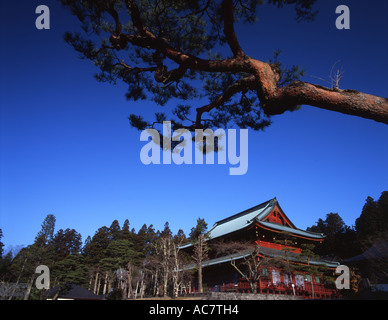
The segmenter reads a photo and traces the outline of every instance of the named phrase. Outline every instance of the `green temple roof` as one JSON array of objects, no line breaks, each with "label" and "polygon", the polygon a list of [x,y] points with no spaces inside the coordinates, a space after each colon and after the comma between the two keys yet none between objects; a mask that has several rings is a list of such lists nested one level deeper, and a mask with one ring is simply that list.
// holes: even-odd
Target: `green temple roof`
[{"label": "green temple roof", "polygon": [[[290,226],[288,226],[263,220],[272,212],[276,205],[280,208],[276,198],[272,199],[267,201],[249,209],[219,221],[215,223],[209,232],[211,240],[246,228],[255,223],[267,228],[282,232],[288,232],[292,234],[314,239],[323,239],[324,235],[320,233],[316,233],[302,230],[295,227],[291,221],[287,218],[290,222]],[[282,214],[286,217],[283,211]]]}]

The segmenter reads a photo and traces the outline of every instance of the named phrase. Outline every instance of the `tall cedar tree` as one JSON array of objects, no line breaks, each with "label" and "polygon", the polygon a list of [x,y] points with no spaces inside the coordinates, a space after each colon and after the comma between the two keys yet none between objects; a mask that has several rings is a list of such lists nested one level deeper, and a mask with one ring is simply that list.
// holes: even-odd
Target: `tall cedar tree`
[{"label": "tall cedar tree", "polygon": [[323,256],[344,259],[354,256],[360,253],[360,249],[356,242],[356,233],[353,227],[347,226],[338,213],[330,213],[326,215],[325,219],[319,218],[315,225],[306,229],[309,231],[325,234],[325,240],[315,246],[314,250],[318,255]]},{"label": "tall cedar tree", "polygon": [[55,261],[59,261],[64,259],[68,257],[72,253],[77,254],[75,253],[80,253],[82,242],[82,238],[81,234],[76,231],[75,229],[71,229],[67,228],[66,230],[61,229],[56,232],[52,239],[48,244],[52,252],[53,257]]},{"label": "tall cedar tree", "polygon": [[388,237],[388,191],[383,191],[380,197],[377,201],[370,197],[367,198],[361,214],[359,218],[357,218],[355,224],[357,232],[357,237],[363,250],[367,249],[371,246],[377,241],[387,241]]},{"label": "tall cedar tree", "polygon": [[[253,25],[257,17],[257,8],[265,1],[259,0],[60,0],[80,21],[83,32],[67,33],[63,37],[84,58],[91,60],[101,71],[95,76],[97,80],[112,83],[122,81],[128,85],[127,98],[133,100],[149,99],[162,107],[172,98],[176,101],[182,101],[172,111],[172,116],[156,112],[155,120],[145,121],[141,115],[130,115],[129,119],[131,124],[141,130],[155,126],[168,118],[172,121],[172,129],[180,128],[197,129],[236,125],[242,128],[263,129],[271,123],[271,116],[294,110],[303,104],[374,120],[388,124],[388,99],[352,90],[341,90],[337,86],[330,88],[301,81],[302,70],[298,66],[284,67],[276,58],[266,62],[248,56],[240,45],[235,29],[235,21]],[[294,5],[297,22],[308,22],[313,20],[317,13],[314,7],[316,0],[268,0],[269,4],[279,7]],[[195,115],[190,113],[191,106],[187,101],[205,97],[209,100],[207,104],[195,108]]]},{"label": "tall cedar tree", "polygon": [[54,234],[55,226],[56,219],[54,215],[50,214],[46,216],[41,226],[41,229],[38,233],[33,244],[24,250],[24,256],[23,269],[26,263],[29,268],[28,273],[30,276],[24,296],[24,300],[28,300],[30,295],[35,277],[35,271],[37,266],[41,264],[46,264],[50,261],[48,261],[49,252],[50,252],[48,244],[52,239]]}]

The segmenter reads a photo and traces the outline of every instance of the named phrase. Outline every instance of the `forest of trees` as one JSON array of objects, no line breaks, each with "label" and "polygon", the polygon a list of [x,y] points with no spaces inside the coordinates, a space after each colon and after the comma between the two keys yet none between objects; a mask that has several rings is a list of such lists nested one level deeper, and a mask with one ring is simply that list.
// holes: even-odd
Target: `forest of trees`
[{"label": "forest of trees", "polygon": [[321,219],[313,226],[306,229],[310,231],[324,233],[326,237],[324,242],[315,248],[316,253],[322,256],[335,256],[342,260],[344,260],[362,253],[377,242],[388,241],[388,192],[384,191],[376,202],[371,196],[367,198],[360,215],[355,221],[355,224],[351,226],[346,225],[338,213],[330,213],[326,215],[325,220]]},{"label": "forest of trees", "polygon": [[[199,219],[187,237],[181,229],[174,235],[166,221],[163,230],[157,230],[151,225],[144,225],[137,231],[131,227],[128,218],[121,227],[116,219],[109,227],[105,226],[98,229],[92,237],[88,236],[83,243],[80,233],[73,229],[59,230],[55,231],[56,216],[50,214],[45,218],[33,244],[27,246],[16,252],[5,250],[1,241],[7,230],[0,230],[0,284],[16,283],[25,285],[24,299],[41,299],[44,291],[35,289],[33,285],[36,274],[35,270],[38,265],[47,265],[50,270],[50,287],[62,286],[68,283],[77,284],[97,294],[104,294],[116,299],[152,296],[171,296],[176,297],[183,284],[189,284],[194,273],[184,270],[183,266],[192,263],[199,263],[205,259],[207,254],[203,239],[206,237],[207,225],[204,219]],[[353,226],[347,226],[338,213],[328,213],[324,219],[319,219],[316,224],[306,229],[316,232],[321,232],[327,235],[323,244],[314,248],[314,253],[325,257],[330,256],[335,257],[340,261],[361,253],[378,241],[388,239],[388,191],[384,191],[378,200],[368,197],[360,215]],[[180,245],[190,242],[197,246],[192,256],[187,256],[180,249]],[[173,270],[183,270],[178,273]]]},{"label": "forest of trees", "polygon": [[[99,295],[105,295],[109,293],[116,298],[132,298],[148,296],[176,296],[183,280],[190,283],[190,274],[183,272],[172,272],[180,269],[186,264],[190,262],[190,258],[180,252],[180,247],[184,242],[193,241],[202,233],[197,230],[206,230],[206,224],[203,219],[198,219],[197,226],[193,228],[188,238],[181,229],[174,235],[170,229],[169,222],[165,223],[163,230],[155,230],[154,226],[145,224],[136,232],[130,225],[128,218],[121,227],[116,219],[109,227],[104,226],[98,229],[92,237],[88,236],[83,244],[80,233],[73,229],[59,230],[55,232],[55,223],[56,219],[54,215],[47,215],[35,239],[34,243],[23,248],[15,254],[12,250],[4,253],[1,241],[0,278],[0,283],[25,283],[27,287],[24,299],[41,298],[42,292],[34,289],[35,270],[38,265],[47,265],[50,270],[50,287],[62,286],[68,283],[76,284],[88,289]],[[0,240],[3,233],[0,228]]]}]

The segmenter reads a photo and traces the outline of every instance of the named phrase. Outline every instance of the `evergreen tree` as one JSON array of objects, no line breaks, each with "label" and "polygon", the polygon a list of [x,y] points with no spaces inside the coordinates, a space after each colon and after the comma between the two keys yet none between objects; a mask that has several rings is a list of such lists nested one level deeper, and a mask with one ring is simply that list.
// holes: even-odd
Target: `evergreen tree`
[{"label": "evergreen tree", "polygon": [[89,255],[88,254],[88,250],[90,250],[90,246],[91,238],[89,234],[85,241],[83,247],[82,245],[81,253],[85,256]]},{"label": "evergreen tree", "polygon": [[110,229],[105,226],[100,228],[99,228],[91,239],[89,243],[85,244],[83,251],[84,257],[85,255],[85,260],[86,264],[90,266],[94,266],[98,265],[98,262],[105,257],[105,251],[111,241],[111,233]]},{"label": "evergreen tree", "polygon": [[355,226],[356,224],[357,235],[358,239],[363,250],[365,250],[374,243],[377,239],[388,239],[388,191],[383,191],[378,201],[374,201],[374,199],[370,197],[367,198],[364,206],[361,213],[360,217],[356,219]]},{"label": "evergreen tree", "polygon": [[120,237],[120,233],[121,229],[118,220],[114,220],[109,228],[109,230],[111,235],[111,239],[112,241],[116,241]]},{"label": "evergreen tree", "polygon": [[321,282],[333,283],[333,280],[330,274],[327,266],[323,264],[311,264],[310,261],[313,260],[319,260],[320,256],[316,252],[315,248],[315,244],[309,243],[305,243],[301,245],[302,251],[299,257],[300,263],[295,265],[296,270],[306,273],[305,278],[309,282],[311,283],[312,293],[312,298],[314,298],[314,283],[323,283]]},{"label": "evergreen tree", "polygon": [[320,233],[324,233],[327,236],[331,237],[338,233],[343,231],[345,224],[343,220],[339,215],[338,213],[330,213],[326,215],[326,219],[324,220],[323,220],[319,217],[318,221],[315,226],[308,228],[308,232],[309,231]]},{"label": "evergreen tree", "polygon": [[205,221],[205,219],[199,218],[198,217],[196,226],[192,228],[191,229],[189,236],[189,239],[193,241],[195,241],[201,235],[205,235],[207,230],[207,224]]},{"label": "evergreen tree", "polygon": [[53,282],[53,286],[62,286],[70,283],[82,286],[87,288],[88,282],[88,269],[85,263],[85,259],[79,252],[74,252],[66,256],[67,257],[57,262],[52,270],[51,275]]},{"label": "evergreen tree", "polygon": [[175,242],[179,243],[183,243],[187,242],[187,239],[185,234],[183,230],[181,229],[179,229],[177,233],[174,237]]},{"label": "evergreen tree", "polygon": [[134,246],[136,251],[142,253],[143,257],[147,257],[153,254],[154,252],[154,245],[153,247],[154,242],[157,237],[157,234],[152,224],[148,226],[145,223],[134,238]]},{"label": "evergreen tree", "polygon": [[42,264],[46,265],[50,265],[52,261],[52,257],[50,254],[50,249],[48,245],[51,240],[52,240],[54,232],[56,219],[54,215],[48,214],[41,225],[41,229],[38,233],[33,244],[21,250],[18,255],[17,264],[17,269],[20,269],[16,273],[22,274],[29,279],[25,281],[28,283],[26,291],[25,290],[24,300],[28,300],[30,295],[33,284],[35,277],[35,273],[36,267]]},{"label": "evergreen tree", "polygon": [[358,249],[354,242],[356,241],[354,229],[346,225],[343,220],[338,213],[329,213],[324,220],[320,218],[317,223],[313,226],[307,229],[308,231],[325,234],[325,238],[323,243],[315,245],[315,249],[316,253],[322,256],[328,256],[326,255],[335,256],[344,259],[356,254],[358,254]]},{"label": "evergreen tree", "polygon": [[50,240],[52,239],[54,232],[56,219],[54,215],[50,214],[48,215],[47,215],[43,222],[41,226],[41,230],[40,230],[35,238],[34,246],[42,248],[47,245]]},{"label": "evergreen tree", "polygon": [[[117,240],[111,242],[106,249],[105,258],[101,259],[99,263],[104,270],[110,271],[115,273],[118,278],[118,282],[119,286],[122,290],[124,299],[128,295],[132,297],[134,296],[133,292],[132,281],[140,262],[140,254],[134,250],[133,243],[127,240]],[[119,277],[117,273],[118,271],[121,275],[125,275],[125,277],[120,276]]]},{"label": "evergreen tree", "polygon": [[105,251],[105,257],[114,259],[115,263],[115,268],[124,268],[128,262],[132,262],[134,264],[139,264],[139,253],[135,251],[133,243],[127,240],[118,240],[111,242],[108,246]]},{"label": "evergreen tree", "polygon": [[172,232],[170,228],[169,223],[167,220],[164,225],[164,229],[160,232],[159,237],[168,236],[172,236]]},{"label": "evergreen tree", "polygon": [[130,224],[128,219],[127,218],[124,222],[124,223],[119,235],[119,239],[122,239],[127,240],[132,242],[134,237],[132,232],[130,231],[129,226]]},{"label": "evergreen tree", "polygon": [[82,242],[82,236],[76,230],[67,228],[66,230],[61,229],[57,231],[53,238],[49,243],[49,245],[54,256],[54,261],[59,261],[64,259],[71,254],[76,253],[80,253]]},{"label": "evergreen tree", "polygon": [[14,281],[15,277],[13,277],[13,275],[11,271],[11,268],[13,260],[13,254],[11,250],[10,250],[1,258],[0,259],[0,282],[3,281],[10,282]]},{"label": "evergreen tree", "polygon": [[292,255],[292,253],[296,251],[297,249],[294,244],[295,239],[293,237],[291,233],[284,231],[280,233],[279,233],[274,240],[274,243],[281,245],[283,254],[282,256],[272,259],[272,263],[273,262],[275,266],[277,266],[281,267],[284,271],[288,273],[294,270],[294,266],[291,263],[290,259]]}]

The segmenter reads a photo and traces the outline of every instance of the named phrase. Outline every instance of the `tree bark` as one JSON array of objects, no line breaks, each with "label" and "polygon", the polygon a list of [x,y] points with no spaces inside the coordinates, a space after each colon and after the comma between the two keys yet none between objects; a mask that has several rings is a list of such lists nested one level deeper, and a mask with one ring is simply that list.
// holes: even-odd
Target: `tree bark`
[{"label": "tree bark", "polygon": [[201,234],[198,238],[198,242],[195,249],[196,253],[196,257],[195,258],[197,263],[198,271],[198,291],[199,293],[203,293],[203,287],[202,264],[207,254],[205,247],[204,238]]},{"label": "tree bark", "polygon": [[97,293],[96,294],[98,295],[100,291],[101,279],[101,277],[99,277],[97,287]]},{"label": "tree bark", "polygon": [[352,90],[329,89],[321,86],[300,81],[296,81],[286,86],[277,90],[275,95],[269,99],[263,110],[271,115],[282,113],[293,106],[304,104],[342,113],[361,117],[388,124],[388,99]]},{"label": "tree bark", "polygon": [[28,300],[30,295],[35,277],[35,272],[31,277],[28,283],[27,288],[24,295],[24,300]]},{"label": "tree bark", "polygon": [[105,275],[105,277],[103,289],[103,295],[107,294],[106,293],[107,285],[108,276],[108,272],[106,272]]},{"label": "tree bark", "polygon": [[127,265],[127,271],[126,269],[127,274],[127,278],[128,284],[127,283],[128,291],[128,297],[133,298],[131,299],[136,299],[135,295],[133,291],[132,282],[132,277],[134,269],[133,265],[129,262]]},{"label": "tree bark", "polygon": [[158,285],[158,271],[157,269],[154,275],[153,274],[154,280],[154,285],[153,292],[153,296],[157,296],[158,294],[158,289],[157,291]]},{"label": "tree bark", "polygon": [[140,287],[141,285],[140,290],[140,298],[142,299],[144,296],[144,271],[141,271],[141,282]]},{"label": "tree bark", "polygon": [[94,294],[97,294],[97,286],[99,275],[99,274],[97,271],[94,285],[93,293],[94,291]]}]

